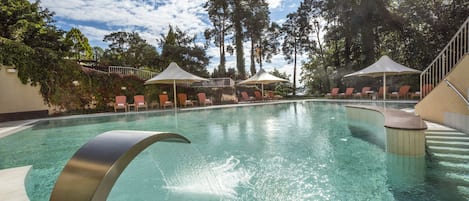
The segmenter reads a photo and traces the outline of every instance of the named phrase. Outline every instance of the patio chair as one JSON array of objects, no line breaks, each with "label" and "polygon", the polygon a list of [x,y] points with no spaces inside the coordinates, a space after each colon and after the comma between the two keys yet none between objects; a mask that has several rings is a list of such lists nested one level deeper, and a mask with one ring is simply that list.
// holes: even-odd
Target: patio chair
[{"label": "patio chair", "polygon": [[124,109],[124,110],[126,113],[128,109],[128,105],[126,101],[126,96],[116,96],[115,98],[114,109],[116,113],[118,109]]},{"label": "patio chair", "polygon": [[422,98],[429,94],[431,90],[432,92],[433,86],[432,84],[425,84],[424,86],[423,84],[422,91],[417,91],[413,93],[410,95],[412,99],[416,98],[420,98],[420,94],[422,94]]},{"label": "patio chair", "polygon": [[163,107],[163,109],[166,109],[166,107],[173,107],[173,104],[170,100],[169,102],[168,95],[166,94],[161,94],[159,95],[160,103],[160,107]]},{"label": "patio chair", "polygon": [[[378,95],[377,98],[381,98],[379,97],[383,98],[383,94],[384,92],[383,87],[380,87],[378,91]],[[390,87],[386,87],[386,93],[388,93],[388,88]]]},{"label": "patio chair", "polygon": [[251,96],[248,96],[247,92],[243,91],[241,93],[241,97],[242,101],[249,101],[247,102],[254,101],[255,99],[255,98]]},{"label": "patio chair", "polygon": [[254,96],[255,100],[260,101],[264,100],[263,99],[263,98],[260,91],[254,91],[255,98]]},{"label": "patio chair", "polygon": [[367,97],[368,96],[371,89],[371,87],[363,87],[361,91],[361,92],[356,93],[352,96],[360,98],[361,100],[363,97]]},{"label": "patio chair", "polygon": [[179,105],[186,107],[189,106],[193,106],[193,104],[191,100],[187,100],[187,94],[183,93],[178,93],[177,95],[179,103]]},{"label": "patio chair", "polygon": [[408,94],[410,87],[409,85],[404,85],[400,87],[398,92],[392,92],[389,96],[390,98],[395,97],[398,99],[403,98],[404,98],[409,95]]},{"label": "patio chair", "polygon": [[136,95],[135,97],[134,95],[134,100],[133,107],[134,105],[134,110],[138,112],[139,108],[145,108],[145,110],[148,110],[148,106],[144,99],[144,96],[142,95]]},{"label": "patio chair", "polygon": [[346,88],[346,89],[345,93],[340,93],[339,96],[341,98],[345,98],[350,97],[348,98],[352,97],[354,89],[355,88]]},{"label": "patio chair", "polygon": [[205,105],[203,106],[209,105],[213,105],[212,101],[210,99],[206,98],[206,94],[204,93],[199,93],[198,92],[197,97],[198,95],[199,105]]},{"label": "patio chair", "polygon": [[324,96],[326,97],[333,98],[338,96],[339,88],[333,88],[330,93],[328,93]]}]

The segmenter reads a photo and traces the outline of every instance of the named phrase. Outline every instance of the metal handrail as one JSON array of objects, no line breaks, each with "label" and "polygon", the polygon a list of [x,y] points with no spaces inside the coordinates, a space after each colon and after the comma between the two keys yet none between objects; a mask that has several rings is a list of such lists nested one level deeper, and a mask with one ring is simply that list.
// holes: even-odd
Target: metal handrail
[{"label": "metal handrail", "polygon": [[134,75],[144,80],[147,80],[155,76],[157,73],[151,71],[138,69],[133,67],[114,66],[109,66],[108,68],[108,72],[111,73],[117,73],[125,75]]},{"label": "metal handrail", "polygon": [[469,102],[464,96],[449,80],[445,79],[444,80],[448,86],[452,89],[453,89],[454,92],[465,102],[468,107],[469,110]]},{"label": "metal handrail", "polygon": [[[457,63],[465,54],[469,53],[469,16],[466,20],[450,41],[438,55],[430,64],[420,75],[420,91],[423,92],[423,85],[430,84],[435,87],[450,72]],[[420,99],[424,98],[422,92],[420,95]]]},{"label": "metal handrail", "polygon": [[181,135],[173,133],[152,132],[144,131],[131,131],[122,130],[118,131],[110,131],[99,135],[81,147],[72,157],[67,163],[58,178],[51,194],[50,201],[62,201],[66,200],[81,201],[101,201],[106,199],[115,183],[120,175],[131,161],[146,148],[152,144],[159,141],[168,140],[190,143],[188,139]]}]

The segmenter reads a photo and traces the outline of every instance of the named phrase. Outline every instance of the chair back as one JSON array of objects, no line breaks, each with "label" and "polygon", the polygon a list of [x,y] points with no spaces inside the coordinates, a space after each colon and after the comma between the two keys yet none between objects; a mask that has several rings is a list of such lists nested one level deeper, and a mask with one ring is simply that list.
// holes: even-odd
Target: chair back
[{"label": "chair back", "polygon": [[[384,92],[383,87],[380,87],[378,91],[378,96],[382,96]],[[386,94],[388,92],[388,88],[386,85]]]},{"label": "chair back", "polygon": [[199,104],[204,104],[206,101],[206,94],[204,93],[198,93],[197,96],[198,96]]},{"label": "chair back", "polygon": [[243,100],[245,101],[249,101],[249,97],[247,93],[248,92],[242,91],[241,94]]},{"label": "chair back", "polygon": [[334,95],[338,95],[339,91],[339,88],[333,88],[331,91],[331,95],[334,96]]},{"label": "chair back", "polygon": [[399,96],[403,96],[404,97],[408,94],[410,87],[409,85],[404,85],[400,87],[399,90]]},{"label": "chair back", "polygon": [[270,98],[274,98],[274,94],[273,91],[268,91],[268,97]]},{"label": "chair back", "polygon": [[142,95],[137,95],[135,96],[134,97],[134,104],[138,106],[139,105],[144,105],[145,103],[144,96]]},{"label": "chair back", "polygon": [[258,91],[254,91],[256,101],[257,100],[262,100],[262,96],[260,92]]},{"label": "chair back", "polygon": [[168,100],[168,95],[166,94],[160,94],[159,96],[160,102],[160,106],[166,105],[165,104]]},{"label": "chair back", "polygon": [[371,87],[363,87],[361,91],[362,96],[363,95],[366,95],[368,90],[369,92],[371,89]]},{"label": "chair back", "polygon": [[180,105],[182,105],[186,104],[187,96],[185,93],[179,93],[177,94],[178,100]]},{"label": "chair back", "polygon": [[346,88],[346,90],[345,95],[348,96],[352,95],[354,90],[354,88]]},{"label": "chair back", "polygon": [[116,96],[115,98],[117,106],[118,105],[125,105],[127,103],[126,100],[126,96]]}]

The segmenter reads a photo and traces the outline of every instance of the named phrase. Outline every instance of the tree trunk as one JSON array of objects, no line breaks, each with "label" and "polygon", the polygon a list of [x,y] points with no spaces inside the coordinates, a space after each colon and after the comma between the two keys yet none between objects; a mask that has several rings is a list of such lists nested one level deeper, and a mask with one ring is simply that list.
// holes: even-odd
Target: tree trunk
[{"label": "tree trunk", "polygon": [[256,72],[255,63],[256,55],[255,46],[255,42],[253,36],[253,34],[251,34],[251,48],[250,53],[251,51],[250,60],[250,69],[251,75],[254,75]]}]

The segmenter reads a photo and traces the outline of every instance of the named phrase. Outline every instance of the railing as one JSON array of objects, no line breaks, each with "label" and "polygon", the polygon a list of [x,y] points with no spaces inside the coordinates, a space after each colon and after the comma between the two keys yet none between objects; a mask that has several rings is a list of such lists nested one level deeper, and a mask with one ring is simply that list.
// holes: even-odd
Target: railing
[{"label": "railing", "polygon": [[111,73],[116,73],[124,75],[134,75],[144,80],[148,80],[158,74],[156,73],[151,71],[138,69],[136,68],[131,67],[113,66],[109,66],[108,68],[108,72]]},{"label": "railing", "polygon": [[445,79],[444,80],[449,87],[465,102],[469,110],[469,102],[464,96],[449,80]]},{"label": "railing", "polygon": [[[427,68],[421,73],[420,78],[420,92],[424,91],[423,86],[429,86],[436,87],[437,84],[441,82],[463,56],[469,52],[469,19],[468,17],[461,27],[446,46]],[[421,92],[420,99],[422,99],[424,95]]]},{"label": "railing", "polygon": [[210,78],[209,81],[205,81],[193,83],[192,86],[195,87],[234,87],[235,83],[231,78]]}]

